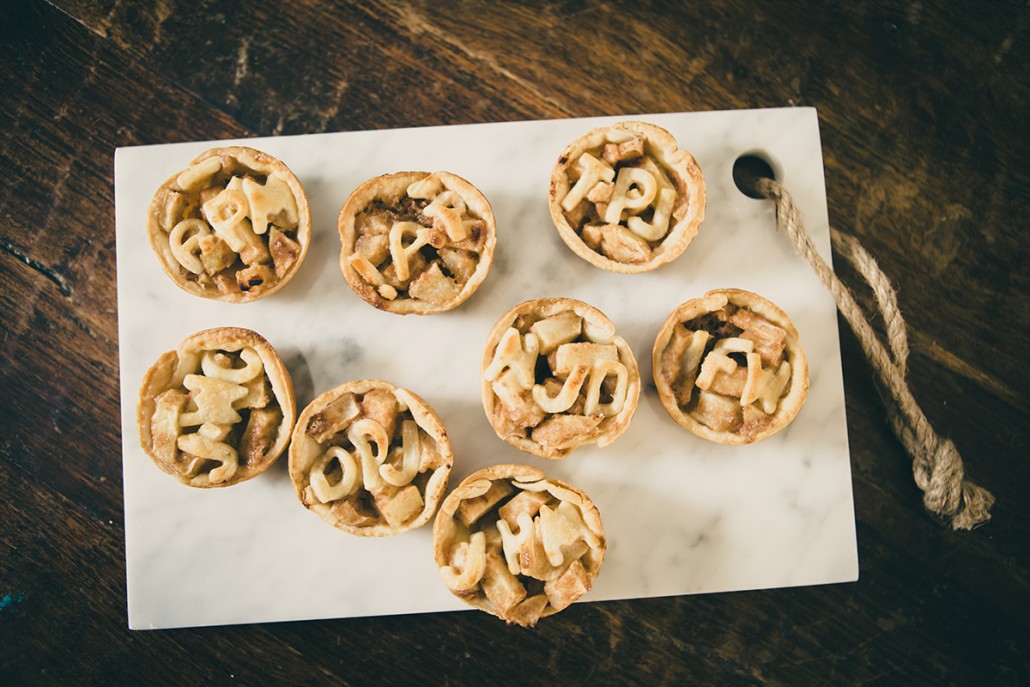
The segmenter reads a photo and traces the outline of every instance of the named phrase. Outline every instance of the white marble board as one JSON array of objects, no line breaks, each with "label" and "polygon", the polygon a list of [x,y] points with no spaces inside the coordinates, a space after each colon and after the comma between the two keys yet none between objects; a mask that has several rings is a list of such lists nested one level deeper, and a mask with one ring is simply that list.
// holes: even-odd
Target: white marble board
[{"label": "white marble board", "polygon": [[[589,493],[602,514],[609,544],[604,567],[584,602],[855,581],[858,565],[839,343],[834,303],[775,227],[772,204],[745,197],[732,183],[732,163],[743,153],[760,151],[792,193],[822,256],[831,258],[817,112],[809,108],[644,115],[258,138],[240,142],[280,157],[299,176],[309,196],[314,224],[312,248],[298,275],[283,290],[254,304],[238,305],[196,298],[180,290],[164,275],[146,237],[145,212],[155,188],[215,141],[125,148],[115,151],[115,186],[128,619],[130,628],[141,629],[445,611],[467,608],[445,590],[433,563],[430,526],[393,538],[365,539],[338,532],[301,506],[289,480],[286,455],[259,478],[225,489],[188,489],[155,467],[139,446],[135,415],[141,377],[156,358],[194,331],[217,326],[243,326],[261,333],[280,351],[294,379],[299,412],[317,394],[354,378],[380,378],[411,389],[429,401],[447,426],[456,456],[451,487],[477,468],[504,462],[526,462]],[[479,387],[480,361],[487,331],[501,314],[524,299],[547,296],[577,297],[605,311],[635,352],[645,384],[637,412],[627,432],[608,448],[584,447],[557,463],[521,453],[495,437],[482,410]],[[676,305],[716,287],[750,289],[774,301],[793,318],[809,360],[811,385],[806,404],[789,428],[753,446],[724,447],[696,438],[675,424],[660,405],[651,382],[650,352],[659,326]],[[452,312],[425,317],[392,315],[372,309],[348,288],[338,269],[337,212],[352,189],[371,176],[403,170],[449,170],[473,182],[492,203],[498,226],[498,250],[489,276],[474,297]],[[649,121],[667,128],[698,160],[707,183],[708,209],[698,237],[680,258],[650,274],[618,275],[595,268],[574,255],[561,241],[547,214],[549,171],[566,144],[592,127],[628,119]]]}]

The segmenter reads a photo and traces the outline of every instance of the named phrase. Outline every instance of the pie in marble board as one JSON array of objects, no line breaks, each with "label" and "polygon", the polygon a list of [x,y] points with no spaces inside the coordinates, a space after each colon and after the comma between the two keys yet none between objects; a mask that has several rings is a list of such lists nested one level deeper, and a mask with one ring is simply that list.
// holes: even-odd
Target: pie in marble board
[{"label": "pie in marble board", "polygon": [[677,258],[692,242],[704,217],[706,201],[705,182],[700,168],[692,154],[678,148],[676,140],[666,129],[651,123],[631,121],[593,129],[575,140],[560,155],[551,175],[549,202],[551,217],[562,239],[578,256],[601,268],[620,273],[637,273],[653,270]]},{"label": "pie in marble board", "polygon": [[341,243],[340,268],[347,283],[366,302],[384,311],[400,314],[431,314],[455,308],[472,295],[487,276],[492,261],[496,239],[496,227],[491,206],[482,193],[466,180],[449,172],[404,172],[379,176],[363,183],[348,198],[341,209],[338,222]]},{"label": "pie in marble board", "polygon": [[163,353],[147,372],[140,391],[137,418],[140,442],[144,450],[158,467],[188,486],[205,488],[230,486],[252,478],[266,470],[287,446],[295,417],[295,399],[290,375],[274,348],[258,333],[242,328],[222,327],[202,331],[188,337],[175,350]]},{"label": "pie in marble board", "polygon": [[627,342],[616,334],[614,324],[599,310],[579,300],[564,298],[544,298],[524,302],[501,316],[488,335],[482,363],[482,391],[484,410],[497,435],[520,450],[548,459],[563,459],[579,446],[594,444],[600,447],[608,446],[626,430],[636,410],[640,393],[640,377],[635,358]]},{"label": "pie in marble board", "polygon": [[768,300],[754,293],[737,289],[722,289],[708,292],[703,298],[693,299],[681,305],[666,319],[656,338],[652,355],[653,376],[662,404],[675,421],[700,437],[722,444],[749,444],[769,437],[787,426],[800,411],[808,392],[808,366],[796,329],[786,313]]},{"label": "pie in marble board", "polygon": [[232,146],[207,150],[192,161],[187,168],[166,180],[154,194],[147,215],[147,228],[152,246],[166,274],[181,288],[194,295],[237,303],[252,302],[276,292],[290,280],[303,263],[310,242],[311,215],[306,194],[298,179],[284,163],[269,154],[245,146]]},{"label": "pie in marble board", "polygon": [[519,626],[532,627],[543,617],[562,611],[590,590],[602,564],[607,546],[599,510],[584,492],[560,481],[547,478],[541,470],[530,466],[506,464],[484,468],[468,476],[447,496],[433,525],[434,556],[445,586],[464,602]]},{"label": "pie in marble board", "polygon": [[403,533],[429,522],[445,491],[454,458],[446,432],[439,418],[420,396],[383,381],[359,380],[344,384],[321,394],[300,415],[290,448],[290,476],[297,494],[304,506],[332,525],[346,532],[361,536],[389,536]]}]

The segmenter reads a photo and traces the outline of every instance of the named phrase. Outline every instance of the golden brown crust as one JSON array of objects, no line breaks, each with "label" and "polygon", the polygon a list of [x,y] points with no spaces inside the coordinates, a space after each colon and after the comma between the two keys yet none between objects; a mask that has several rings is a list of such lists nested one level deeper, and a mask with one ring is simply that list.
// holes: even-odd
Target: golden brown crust
[{"label": "golden brown crust", "polygon": [[357,536],[392,536],[420,527],[432,517],[446,489],[453,461],[449,439],[440,419],[424,400],[412,392],[379,380],[356,380],[339,386],[320,395],[302,412],[294,430],[289,457],[290,476],[299,499],[304,506],[335,527]]},{"label": "golden brown crust", "polygon": [[[552,219],[562,239],[577,255],[594,265],[617,273],[638,273],[652,270],[677,258],[693,240],[704,217],[706,190],[701,170],[691,154],[678,148],[674,137],[662,127],[644,122],[622,122],[612,126],[593,129],[571,143],[559,157],[550,179],[549,204]],[[640,183],[653,188],[653,199],[636,209],[632,196],[643,188]],[[592,182],[579,185],[581,177],[589,178]],[[628,196],[631,200],[624,209],[620,205]],[[630,188],[636,188],[634,194],[626,195]],[[616,205],[612,205],[613,191]]]},{"label": "golden brown crust", "polygon": [[600,571],[607,544],[599,512],[585,492],[557,480],[546,478],[542,470],[526,465],[496,465],[470,474],[446,497],[435,519],[433,529],[434,558],[446,586],[456,596],[471,605],[514,624],[531,627],[540,619],[563,609],[588,592]]},{"label": "golden brown crust", "polygon": [[201,488],[230,486],[256,476],[265,470],[279,457],[289,440],[296,412],[292,381],[279,355],[265,339],[253,331],[241,328],[225,327],[197,332],[183,341],[176,350],[164,353],[145,374],[140,391],[137,418],[141,446],[158,467],[187,485]]},{"label": "golden brown crust", "polygon": [[298,179],[284,163],[267,153],[241,146],[210,149],[193,160],[187,169],[173,175],[157,190],[148,209],[147,226],[151,244],[166,274],[183,290],[198,296],[236,303],[254,302],[279,290],[296,274],[304,260],[310,242],[311,216],[307,197]]},{"label": "golden brown crust", "polygon": [[527,301],[513,308],[500,318],[489,332],[482,362],[481,388],[485,412],[497,435],[520,450],[548,459],[562,459],[578,446],[590,443],[603,447],[611,443],[628,427],[638,404],[640,388],[639,370],[631,349],[624,339],[616,335],[614,325],[601,311],[579,300],[563,298],[547,298]]},{"label": "golden brown crust", "polygon": [[462,177],[446,172],[400,172],[370,179],[354,190],[341,209],[337,223],[341,240],[340,269],[349,286],[364,300],[378,309],[398,314],[431,314],[455,308],[471,296],[487,276],[492,262],[496,240],[496,224],[490,204],[480,191]]},{"label": "golden brown crust", "polygon": [[660,328],[652,352],[653,377],[662,404],[676,422],[698,436],[720,444],[736,445],[756,442],[781,430],[794,419],[804,402],[808,388],[808,370],[806,357],[798,341],[798,332],[785,312],[765,298],[744,290],[725,289],[709,291],[704,297],[687,301],[672,312]]}]

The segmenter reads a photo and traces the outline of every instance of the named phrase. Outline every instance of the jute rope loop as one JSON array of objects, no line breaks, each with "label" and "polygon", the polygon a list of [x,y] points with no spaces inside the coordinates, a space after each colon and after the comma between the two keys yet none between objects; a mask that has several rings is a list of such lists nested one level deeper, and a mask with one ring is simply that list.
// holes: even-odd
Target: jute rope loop
[{"label": "jute rope loop", "polygon": [[789,193],[773,179],[763,178],[756,181],[756,191],[776,204],[777,224],[788,236],[796,253],[808,263],[831,293],[840,311],[851,327],[885,390],[884,396],[893,429],[913,460],[914,481],[924,493],[924,506],[933,513],[949,520],[954,529],[970,529],[989,520],[994,498],[990,492],[965,479],[961,457],[952,442],[937,435],[916,402],[905,381],[909,350],[906,325],[898,307],[895,290],[874,259],[853,237],[831,230],[831,240],[835,249],[854,266],[872,290],[885,325],[887,345],[883,344],[849,289],[840,280],[815,249]]}]

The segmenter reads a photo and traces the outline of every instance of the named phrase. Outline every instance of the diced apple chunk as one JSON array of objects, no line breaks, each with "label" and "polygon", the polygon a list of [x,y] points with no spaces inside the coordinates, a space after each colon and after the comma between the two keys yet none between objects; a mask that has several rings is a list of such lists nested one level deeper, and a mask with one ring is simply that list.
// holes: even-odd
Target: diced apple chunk
[{"label": "diced apple chunk", "polygon": [[338,518],[340,522],[357,527],[366,527],[375,524],[376,518],[371,513],[367,512],[359,506],[356,499],[351,498],[336,500],[331,507],[331,511],[334,516]]},{"label": "diced apple chunk", "polygon": [[237,256],[224,241],[216,236],[209,234],[198,238],[198,246],[200,250],[199,258],[204,269],[208,274],[213,275],[231,266],[236,260]]},{"label": "diced apple chunk", "polygon": [[282,420],[282,413],[277,409],[258,409],[252,410],[239,444],[239,454],[241,461],[251,465],[259,463],[275,442],[277,437],[279,424]]},{"label": "diced apple chunk", "polygon": [[730,373],[720,372],[716,374],[709,388],[710,391],[725,396],[729,396],[740,398],[743,392],[748,376],[748,368],[743,366],[738,366]]},{"label": "diced apple chunk", "polygon": [[601,250],[606,257],[617,262],[629,264],[646,262],[652,258],[652,252],[648,242],[627,228],[616,224],[608,224],[602,229]]},{"label": "diced apple chunk", "polygon": [[361,410],[353,393],[346,393],[328,405],[320,412],[311,417],[305,430],[307,434],[320,443],[325,443],[338,433],[345,431],[353,421],[360,415]]},{"label": "diced apple chunk", "polygon": [[233,409],[250,408],[262,408],[268,405],[272,399],[266,376],[263,373],[242,384],[247,390],[247,395],[233,403]]},{"label": "diced apple chunk", "polygon": [[593,224],[585,224],[582,229],[580,235],[584,243],[593,250],[599,251],[600,249],[602,235],[601,230],[603,225]]},{"label": "diced apple chunk", "polygon": [[739,337],[754,342],[754,351],[760,354],[765,367],[777,367],[782,358],[786,343],[786,331],[768,320],[746,309],[742,308],[729,317],[729,321],[743,330]]},{"label": "diced apple chunk", "polygon": [[275,283],[276,279],[275,275],[267,265],[260,263],[256,263],[236,273],[236,283],[240,290],[246,292],[259,292],[269,287]]},{"label": "diced apple chunk", "polygon": [[548,491],[530,491],[520,490],[519,493],[498,509],[498,514],[509,526],[513,530],[518,529],[517,521],[520,514],[525,514],[532,518],[536,516],[541,506],[548,503],[552,498]]},{"label": "diced apple chunk", "polygon": [[716,431],[732,431],[741,421],[741,407],[738,399],[722,396],[708,391],[700,390],[699,392],[697,404],[691,414],[698,422]]},{"label": "diced apple chunk", "polygon": [[449,247],[440,248],[439,255],[444,265],[454,276],[458,280],[463,283],[468,281],[474,273],[478,264],[475,254],[470,251]]},{"label": "diced apple chunk", "polygon": [[398,403],[392,391],[385,389],[373,389],[364,394],[360,403],[360,407],[364,416],[377,422],[384,428],[387,437],[392,437],[395,431],[398,408]]},{"label": "diced apple chunk", "polygon": [[389,240],[386,233],[377,233],[367,232],[359,235],[354,244],[354,251],[363,255],[372,266],[382,265],[390,255],[389,246]]},{"label": "diced apple chunk", "polygon": [[525,627],[532,627],[536,625],[548,603],[547,595],[543,594],[539,594],[526,599],[508,613],[505,618],[509,623],[513,623]]},{"label": "diced apple chunk", "polygon": [[486,552],[486,564],[485,573],[481,583],[482,588],[489,601],[495,606],[502,615],[506,614],[526,598],[527,593],[525,588],[515,575],[511,574],[499,548],[492,546],[488,546]]},{"label": "diced apple chunk", "polygon": [[597,362],[618,360],[618,348],[613,344],[601,344],[586,342],[579,343],[565,343],[557,348],[554,365],[554,372],[559,375],[568,376],[576,366],[584,366],[592,369]]},{"label": "diced apple chunk", "polygon": [[154,454],[162,461],[170,463],[175,459],[178,453],[177,438],[182,432],[179,422],[179,417],[186,405],[189,396],[175,389],[168,389],[155,398],[155,409],[151,419],[151,448]]},{"label": "diced apple chunk", "polygon": [[614,183],[601,181],[594,185],[587,194],[587,200],[594,203],[606,203],[610,201],[614,190]]},{"label": "diced apple chunk", "polygon": [[385,488],[375,495],[376,505],[382,515],[391,526],[398,527],[409,521],[424,509],[424,501],[418,487],[412,483],[392,493],[395,488]]},{"label": "diced apple chunk", "polygon": [[281,279],[296,261],[301,251],[300,244],[275,227],[272,227],[269,233],[269,249],[275,269],[275,274]]},{"label": "diced apple chunk", "polygon": [[457,516],[466,527],[470,526],[499,503],[503,499],[513,492],[514,488],[508,481],[498,480],[492,482],[487,492],[477,497],[462,500],[459,504],[457,510]]},{"label": "diced apple chunk", "polygon": [[158,208],[155,212],[160,227],[166,232],[170,232],[175,225],[183,218],[188,216],[187,209],[192,202],[186,194],[163,186],[158,192],[158,197],[153,207]]},{"label": "diced apple chunk", "polygon": [[571,310],[538,321],[531,326],[530,331],[536,335],[540,342],[540,353],[547,354],[561,345],[575,340],[582,332],[582,318]]},{"label": "diced apple chunk", "polygon": [[578,559],[571,563],[563,574],[556,579],[545,583],[544,591],[552,607],[557,611],[563,610],[590,590],[592,582],[588,573]]},{"label": "diced apple chunk", "polygon": [[621,161],[638,158],[642,156],[644,152],[644,141],[642,137],[636,136],[629,140],[619,143],[608,143],[604,146],[602,157],[605,161],[614,166]]},{"label": "diced apple chunk", "polygon": [[452,279],[443,274],[438,264],[434,263],[409,284],[408,292],[411,297],[438,305],[443,304],[455,298],[460,291],[460,286]]},{"label": "diced apple chunk", "polygon": [[492,385],[492,389],[499,402],[496,407],[496,412],[520,428],[537,426],[543,419],[546,413],[532,400],[531,391],[522,388],[519,382],[518,375],[513,369],[507,369]]},{"label": "diced apple chunk", "polygon": [[593,416],[561,414],[552,416],[542,422],[534,428],[531,434],[532,440],[543,446],[558,450],[566,449],[579,444],[578,438],[592,431],[599,425],[603,418],[599,416]]},{"label": "diced apple chunk", "polygon": [[539,519],[535,519],[532,524],[532,529],[529,534],[522,539],[518,554],[519,568],[522,574],[542,580],[546,578],[553,568],[543,547],[540,529]]}]

